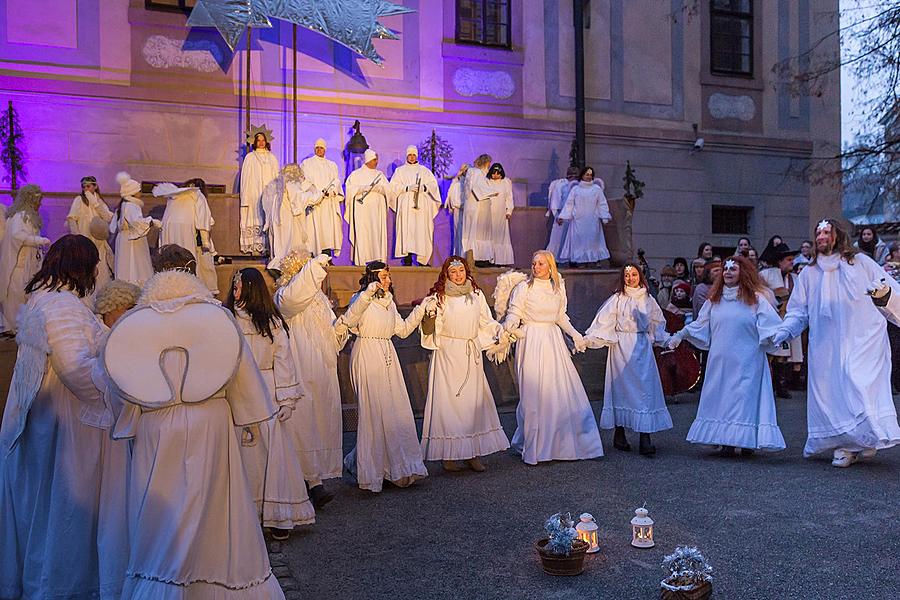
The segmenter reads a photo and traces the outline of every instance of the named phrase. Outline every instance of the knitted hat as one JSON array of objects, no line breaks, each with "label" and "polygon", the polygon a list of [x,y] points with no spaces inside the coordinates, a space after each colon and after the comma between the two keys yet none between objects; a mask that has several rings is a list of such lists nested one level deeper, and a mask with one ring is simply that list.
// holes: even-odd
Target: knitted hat
[{"label": "knitted hat", "polygon": [[680,289],[684,291],[687,296],[690,296],[691,290],[691,285],[687,282],[678,280],[680,281],[673,284],[673,291],[676,289]]},{"label": "knitted hat", "polygon": [[315,141],[314,146],[314,148],[318,148],[327,149],[327,145],[325,140],[323,138],[319,138]]},{"label": "knitted hat", "polygon": [[120,196],[125,197],[135,197],[139,195],[141,191],[141,184],[133,179],[131,177],[127,172],[119,172],[116,176],[116,181],[120,186]]},{"label": "knitted hat", "polygon": [[408,146],[406,150],[406,154],[407,156],[411,154],[418,156],[418,150],[416,146],[411,145],[409,146]]},{"label": "knitted hat", "polygon": [[378,157],[377,153],[373,150],[371,149],[367,149],[364,154],[364,163],[367,163],[377,158]]}]

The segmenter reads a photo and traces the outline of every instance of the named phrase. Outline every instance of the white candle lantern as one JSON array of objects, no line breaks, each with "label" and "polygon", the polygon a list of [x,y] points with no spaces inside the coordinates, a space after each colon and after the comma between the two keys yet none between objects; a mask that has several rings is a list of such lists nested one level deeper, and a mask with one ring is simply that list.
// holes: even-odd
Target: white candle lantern
[{"label": "white candle lantern", "polygon": [[578,533],[578,538],[590,545],[586,553],[595,553],[599,551],[599,542],[598,527],[592,515],[588,513],[584,513],[580,515],[580,521],[575,528]]},{"label": "white candle lantern", "polygon": [[635,516],[631,521],[633,538],[631,543],[633,547],[644,548],[649,548],[655,546],[653,529],[654,521],[648,516],[650,512],[645,508],[639,508],[635,510]]}]

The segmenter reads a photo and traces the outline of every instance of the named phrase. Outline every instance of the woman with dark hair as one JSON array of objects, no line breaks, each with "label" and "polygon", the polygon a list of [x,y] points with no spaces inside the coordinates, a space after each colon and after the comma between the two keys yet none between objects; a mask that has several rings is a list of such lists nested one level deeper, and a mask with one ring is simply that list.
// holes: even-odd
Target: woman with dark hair
[{"label": "woman with dark hair", "polygon": [[513,193],[511,181],[506,176],[503,166],[499,163],[494,163],[488,171],[489,189],[493,192],[490,199],[491,213],[491,241],[493,249],[493,258],[491,262],[495,265],[504,266],[514,265],[514,255],[510,235],[509,223],[514,207]]},{"label": "woman with dark hair", "polygon": [[609,259],[610,255],[605,240],[602,224],[608,224],[612,219],[607,200],[602,187],[594,182],[594,170],[590,167],[586,167],[581,171],[579,183],[572,188],[567,197],[565,205],[559,215],[558,222],[570,221],[568,231],[559,260],[574,263],[595,263]]},{"label": "woman with dark hair", "polygon": [[770,238],[759,257],[758,269],[761,270],[767,268],[778,266],[779,259],[777,253],[777,249],[783,242],[782,236],[775,235]]},{"label": "woman with dark hair", "polygon": [[358,400],[359,412],[356,447],[344,458],[344,465],[356,479],[360,488],[374,492],[381,492],[385,480],[399,487],[406,487],[428,475],[422,456],[410,402],[399,360],[391,339],[394,335],[405,339],[418,327],[425,314],[425,304],[419,304],[405,320],[401,317],[394,302],[392,281],[389,267],[382,261],[369,261],[360,282],[360,288],[353,298],[346,312],[338,320],[336,328],[346,328],[357,337],[352,349],[350,369],[351,381]]},{"label": "woman with dark hair", "polygon": [[425,301],[433,314],[421,323],[421,345],[433,351],[429,368],[428,388],[421,444],[425,460],[441,460],[446,471],[460,471],[459,461],[464,461],[476,473],[486,470],[479,457],[508,449],[509,441],[501,426],[494,401],[483,368],[481,352],[497,343],[502,335],[502,327],[492,316],[483,292],[478,288],[464,259],[458,256],[450,256],[444,262],[439,276]]},{"label": "woman with dark hair", "polygon": [[867,255],[880,265],[883,265],[889,256],[889,251],[887,246],[884,241],[880,239],[874,228],[870,226],[865,226],[859,231],[859,236],[854,246]]},{"label": "woman with dark hair", "polygon": [[69,232],[87,237],[96,245],[100,256],[96,285],[96,289],[102,289],[106,283],[112,279],[114,266],[114,258],[108,242],[109,236],[109,224],[113,218],[113,214],[101,196],[96,178],[92,176],[86,176],[81,179],[81,194],[74,198],[66,219]]},{"label": "woman with dark hair", "polygon": [[754,268],[745,257],[734,256],[725,261],[723,274],[714,281],[707,300],[695,320],[673,336],[667,345],[673,349],[686,339],[698,348],[709,351],[698,411],[687,437],[688,442],[718,446],[722,455],[731,456],[736,448],[742,448],[742,454],[752,454],[754,450],[778,451],[785,449],[785,442],[777,423],[775,401],[766,353],[777,350],[771,339],[781,324],[781,319],[763,294],[765,287]]},{"label": "woman with dark hair", "polygon": [[673,261],[673,268],[675,271],[675,281],[679,281],[678,280],[690,283],[690,274],[688,270],[688,265],[687,260],[683,257],[676,257]]},{"label": "woman with dark hair", "polygon": [[38,212],[42,198],[42,190],[37,186],[29,183],[18,190],[15,201],[6,211],[8,220],[6,233],[0,245],[0,301],[5,329],[13,333],[17,330],[16,320],[19,309],[26,301],[25,285],[29,280],[41,267],[41,247],[50,244],[50,240],[40,235],[43,222]]},{"label": "woman with dark hair", "polygon": [[[256,426],[237,428],[242,440],[240,451],[262,525],[270,528],[274,539],[285,540],[295,526],[309,524],[315,522],[315,513],[306,489],[303,471],[286,421],[291,418],[299,403],[303,404],[304,389],[297,374],[291,350],[287,323],[274,303],[271,293],[261,272],[253,267],[239,270],[235,273],[225,305],[235,317],[267,385],[271,398],[278,407],[277,417]],[[315,417],[301,406],[299,415],[293,418],[306,419]]]},{"label": "woman with dark hair", "polygon": [[705,261],[710,261],[713,257],[713,246],[708,242],[702,242],[698,248],[697,254],[697,258],[701,258]]},{"label": "woman with dark hair", "polygon": [[240,175],[240,248],[242,253],[260,255],[266,250],[267,240],[263,228],[265,220],[262,208],[262,195],[266,185],[278,176],[279,172],[278,158],[271,152],[270,138],[272,133],[262,127],[249,131],[247,140],[252,149],[243,159]]},{"label": "woman with dark hair", "polygon": [[592,348],[609,347],[604,388],[604,403],[599,426],[604,429],[615,428],[614,448],[628,452],[631,448],[625,434],[625,427],[639,433],[639,453],[646,456],[653,456],[656,450],[649,434],[672,428],[673,424],[666,405],[653,348],[668,341],[670,335],[665,331],[666,322],[660,307],[648,292],[648,286],[641,269],[635,263],[627,263],[620,272],[619,283],[613,296],[600,308],[585,335],[585,343]]},{"label": "woman with dark hair", "polygon": [[110,430],[116,418],[91,378],[105,329],[82,299],[94,290],[99,253],[92,240],[80,235],[65,235],[51,246],[40,269],[26,285],[30,298],[20,314],[17,359],[0,434],[0,574],[0,598],[118,598],[123,584],[128,550],[125,498],[128,444],[111,440]]},{"label": "woman with dark hair", "polygon": [[738,241],[734,255],[739,256],[747,257],[747,252],[752,248],[752,244],[749,238],[745,237],[741,237]]}]

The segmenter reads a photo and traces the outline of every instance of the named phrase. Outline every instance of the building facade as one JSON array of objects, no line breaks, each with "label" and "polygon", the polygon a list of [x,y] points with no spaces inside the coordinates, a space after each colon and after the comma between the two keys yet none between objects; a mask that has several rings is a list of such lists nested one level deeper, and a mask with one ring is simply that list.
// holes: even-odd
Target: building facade
[{"label": "building facade", "polygon": [[[744,233],[760,246],[775,232],[795,246],[821,217],[841,215],[840,189],[793,176],[811,158],[837,150],[840,138],[840,93],[838,77],[812,95],[796,95],[774,78],[773,65],[803,52],[837,27],[837,0],[591,0],[586,18],[585,45],[586,160],[607,183],[607,196],[618,197],[627,160],[647,186],[634,216],[635,245],[644,247],[654,267],[676,255],[692,256],[701,239],[727,249]],[[187,29],[185,12],[195,0],[4,0],[0,20],[0,97],[14,102],[25,134],[28,180],[50,192],[76,194],[81,176],[95,174],[106,191],[113,189],[115,172],[125,170],[144,181],[181,180],[198,176],[234,192],[243,148],[247,43],[232,53],[214,30]],[[382,20],[401,35],[399,40],[375,40],[385,66],[377,67],[315,32],[298,31],[298,160],[312,153],[313,139],[324,137],[337,163],[357,118],[368,143],[381,155],[381,167],[402,162],[405,146],[422,142],[434,131],[453,146],[453,169],[484,151],[503,163],[514,184],[518,206],[545,207],[547,183],[565,174],[574,130],[575,89],[573,3],[566,0],[396,0],[416,12]],[[292,25],[274,20],[274,28],[251,31],[249,78],[251,121],[274,129],[273,148],[282,164],[294,158],[292,85],[293,77]],[[542,246],[544,229],[535,228],[533,247]]]}]

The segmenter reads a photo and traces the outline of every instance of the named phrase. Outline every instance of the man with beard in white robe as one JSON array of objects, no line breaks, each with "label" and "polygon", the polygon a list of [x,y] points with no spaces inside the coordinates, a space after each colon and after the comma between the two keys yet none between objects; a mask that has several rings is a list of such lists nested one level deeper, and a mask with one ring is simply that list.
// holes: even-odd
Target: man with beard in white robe
[{"label": "man with beard in white robe", "polygon": [[467,173],[465,181],[463,205],[462,256],[471,249],[476,266],[483,267],[489,266],[494,257],[494,245],[492,237],[492,228],[491,199],[499,194],[491,189],[487,175],[492,162],[492,157],[487,154],[482,154],[475,159],[474,164],[476,168]]},{"label": "man with beard in white robe", "polygon": [[418,149],[411,145],[406,148],[406,163],[396,169],[390,181],[392,192],[396,197],[391,207],[396,212],[395,239],[395,257],[403,257],[404,266],[425,265],[429,263],[433,250],[434,220],[441,205],[441,198],[436,179],[430,170],[418,163]]},{"label": "man with beard in white robe", "polygon": [[307,231],[308,222],[306,211],[323,197],[307,180],[301,168],[296,163],[288,163],[282,170],[281,175],[268,184],[264,190],[262,202],[266,217],[265,231],[268,235],[270,251],[270,259],[267,265],[267,269],[277,269],[282,259],[291,252],[309,253],[311,245]]},{"label": "man with beard in white robe", "polygon": [[325,157],[327,145],[324,139],[320,138],[315,141],[314,155],[301,162],[300,166],[306,179],[320,194],[321,202],[317,203],[309,210],[307,231],[310,241],[310,251],[313,255],[324,254],[331,256],[339,256],[343,240],[343,230],[340,207],[340,203],[344,201],[337,164]]},{"label": "man with beard in white robe", "polygon": [[261,197],[266,185],[278,176],[279,170],[278,160],[270,150],[271,131],[266,131],[263,127],[251,130],[253,151],[248,153],[242,163],[240,178],[240,247],[243,254],[262,255],[266,248],[266,239],[263,231],[264,217],[261,205]]},{"label": "man with beard in white robe", "polygon": [[347,199],[344,217],[349,225],[349,233],[352,246],[352,264],[363,265],[375,260],[387,262],[387,232],[386,228],[387,206],[392,200],[392,189],[385,174],[377,169],[379,155],[370,149],[366,149],[364,156],[364,165],[350,174],[345,183]]},{"label": "man with beard in white robe", "polygon": [[784,322],[772,339],[776,346],[798,336],[809,325],[808,437],[804,452],[806,457],[825,452],[833,452],[832,466],[846,468],[858,460],[873,457],[878,449],[888,448],[900,443],[900,433],[890,385],[891,362],[885,317],[900,323],[900,286],[871,259],[853,248],[848,237],[835,220],[825,219],[816,228],[816,252],[810,265],[802,271],[790,297]]}]

